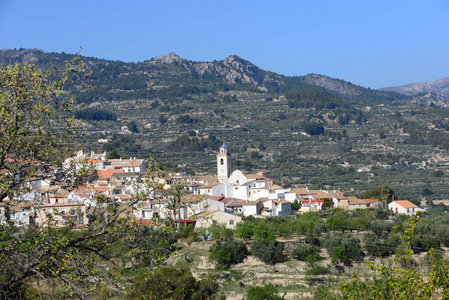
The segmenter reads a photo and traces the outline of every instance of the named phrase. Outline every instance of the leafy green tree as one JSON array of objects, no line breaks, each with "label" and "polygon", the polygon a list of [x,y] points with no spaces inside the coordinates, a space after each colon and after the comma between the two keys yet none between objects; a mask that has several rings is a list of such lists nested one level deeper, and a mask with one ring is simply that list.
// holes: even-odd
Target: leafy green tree
[{"label": "leafy green tree", "polygon": [[248,250],[246,246],[242,241],[231,238],[229,238],[222,240],[217,240],[212,246],[209,251],[210,254],[209,257],[212,261],[216,262],[218,268],[229,268],[231,265],[243,262],[243,260],[248,256]]},{"label": "leafy green tree", "polygon": [[304,243],[300,243],[296,245],[291,254],[292,257],[300,261],[306,261],[311,262],[318,261],[322,259],[322,257],[320,257],[320,248],[317,246],[309,244]]},{"label": "leafy green tree", "polygon": [[284,245],[283,243],[271,240],[259,239],[255,239],[251,244],[251,254],[259,259],[266,264],[273,265],[279,262],[284,262],[288,257],[283,253],[284,249]]},{"label": "leafy green tree", "polygon": [[218,283],[210,279],[203,279],[198,281],[192,274],[190,270],[186,268],[169,266],[165,266],[163,267],[159,267],[153,272],[144,272],[135,277],[132,283],[127,289],[127,299],[183,299],[187,300],[194,299],[201,300],[212,299],[212,296],[218,292]]},{"label": "leafy green tree", "polygon": [[324,133],[324,127],[323,125],[319,123],[309,122],[305,122],[304,125],[304,130],[307,134],[312,135],[323,135]]},{"label": "leafy green tree", "polygon": [[359,261],[363,258],[364,254],[361,248],[360,241],[352,235],[348,233],[341,233],[333,232],[327,234],[323,236],[323,246],[325,247],[335,263],[340,262],[347,266],[351,265],[353,260],[355,261]]},{"label": "leafy green tree", "polygon": [[330,230],[339,230],[342,232],[344,232],[350,229],[351,223],[347,211],[340,209],[335,209],[331,211],[331,215],[327,218],[326,224]]},{"label": "leafy green tree", "polygon": [[113,150],[107,153],[107,159],[119,159],[120,157],[119,153],[118,152],[116,149],[113,149]]},{"label": "leafy green tree", "polygon": [[247,220],[242,221],[244,222],[239,222],[236,226],[235,232],[237,236],[238,237],[243,239],[246,241],[250,240],[254,235],[254,226],[253,221]]}]

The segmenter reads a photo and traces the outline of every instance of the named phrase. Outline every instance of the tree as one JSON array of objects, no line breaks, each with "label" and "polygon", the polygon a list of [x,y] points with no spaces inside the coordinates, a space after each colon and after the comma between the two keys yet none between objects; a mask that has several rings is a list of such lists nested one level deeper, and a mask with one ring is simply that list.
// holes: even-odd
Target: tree
[{"label": "tree", "polygon": [[324,127],[323,125],[319,123],[309,122],[305,122],[304,125],[304,130],[307,134],[312,135],[320,135],[324,134]]},{"label": "tree", "polygon": [[229,268],[231,265],[243,262],[243,260],[248,256],[248,250],[246,246],[242,241],[231,238],[229,238],[222,240],[217,240],[212,246],[209,251],[211,260],[217,263],[217,268]]},{"label": "tree", "polygon": [[323,244],[332,258],[335,263],[341,262],[345,265],[350,266],[353,260],[359,261],[363,258],[364,254],[362,250],[361,251],[360,240],[348,233],[341,233],[333,232],[327,234],[323,236]]},{"label": "tree", "polygon": [[421,269],[411,264],[413,252],[412,245],[414,242],[416,227],[419,221],[419,213],[408,221],[403,233],[399,234],[399,238],[401,239],[404,251],[392,261],[377,265],[373,261],[368,261],[367,265],[371,271],[367,274],[362,274],[354,273],[349,280],[340,281],[337,285],[321,286],[315,294],[315,298],[322,299],[449,299],[449,263],[439,258],[436,252],[432,250],[428,252],[428,257],[429,263],[422,266]]},{"label": "tree", "polygon": [[284,248],[284,244],[280,242],[269,240],[257,239],[251,243],[251,254],[259,259],[266,264],[273,265],[279,262],[284,262],[287,258],[283,252]]},{"label": "tree", "polygon": [[177,299],[181,300],[194,299],[202,300],[211,299],[214,294],[218,291],[218,283],[209,279],[196,280],[189,269],[170,266],[159,267],[153,272],[145,272],[137,276],[127,290],[127,299]]},{"label": "tree", "polygon": [[137,124],[136,121],[132,120],[134,121],[130,121],[127,125],[128,128],[130,132],[135,133],[139,133],[139,129]]},{"label": "tree", "polygon": [[320,248],[317,246],[309,244],[304,243],[300,243],[295,246],[295,247],[291,254],[292,257],[300,261],[304,261],[311,262],[318,261],[322,259],[320,256]]},{"label": "tree", "polygon": [[17,64],[13,66],[0,66],[0,200],[3,204],[5,220],[0,220],[0,266],[0,299],[14,299],[35,298],[36,289],[46,287],[38,292],[42,298],[77,298],[86,299],[102,293],[109,294],[124,294],[123,285],[118,285],[118,279],[127,276],[120,264],[114,262],[122,251],[117,251],[130,244],[126,241],[134,236],[139,225],[127,219],[125,213],[135,202],[131,202],[106,216],[104,209],[96,209],[91,212],[89,224],[81,228],[76,228],[76,223],[70,221],[63,227],[59,227],[50,217],[44,225],[31,224],[26,227],[17,228],[10,217],[12,207],[19,204],[21,200],[17,197],[29,191],[27,185],[30,181],[48,177],[55,183],[68,189],[92,175],[86,168],[77,169],[71,168],[70,160],[66,161],[75,145],[70,143],[73,138],[71,111],[74,107],[74,101],[62,89],[69,83],[80,84],[76,79],[82,75],[83,66],[79,59],[67,63],[65,70],[60,71],[56,69],[51,73],[43,73],[31,64]]}]

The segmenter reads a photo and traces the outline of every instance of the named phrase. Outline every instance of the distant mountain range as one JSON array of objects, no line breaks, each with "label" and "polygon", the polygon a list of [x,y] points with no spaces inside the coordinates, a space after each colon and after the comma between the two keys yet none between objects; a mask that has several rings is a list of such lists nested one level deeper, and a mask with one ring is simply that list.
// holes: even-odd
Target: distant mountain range
[{"label": "distant mountain range", "polygon": [[[85,64],[92,72],[91,80],[93,85],[103,87],[96,90],[104,94],[102,95],[90,93],[86,96],[99,99],[106,98],[113,93],[132,90],[142,96],[151,96],[143,90],[158,90],[175,85],[187,85],[216,87],[222,84],[227,84],[226,89],[256,88],[260,92],[265,92],[273,94],[281,94],[290,89],[317,89],[330,91],[343,98],[370,103],[386,103],[398,100],[404,100],[409,98],[389,91],[380,91],[362,87],[343,80],[329,77],[324,75],[310,74],[303,76],[285,76],[261,69],[250,62],[235,55],[230,55],[224,60],[208,62],[196,62],[183,59],[173,52],[146,61],[135,63],[127,63],[119,61],[113,61],[89,57],[81,57]],[[11,64],[17,61],[26,61],[35,63],[39,67],[48,69],[50,63],[61,67],[64,61],[71,59],[75,55],[62,53],[50,53],[37,49],[0,49],[0,63]]]},{"label": "distant mountain range", "polygon": [[[94,101],[104,99],[110,95],[122,91],[131,91],[138,92],[137,96],[152,98],[153,94],[144,92],[147,90],[157,90],[175,85],[215,88],[221,84],[227,84],[227,89],[255,88],[261,92],[266,92],[274,94],[281,94],[290,89],[317,89],[330,91],[345,99],[362,104],[390,103],[395,101],[418,102],[428,104],[432,103],[443,106],[448,106],[449,100],[449,77],[430,83],[414,83],[402,86],[381,88],[377,90],[362,87],[343,80],[329,77],[324,75],[310,74],[303,76],[285,76],[261,69],[250,62],[236,55],[230,55],[223,60],[208,62],[199,62],[183,59],[173,52],[166,55],[162,55],[142,62],[130,63],[100,59],[91,57],[81,57],[93,74],[91,80],[93,85],[103,87],[94,93],[87,92],[79,97],[83,101],[90,97]],[[39,49],[0,49],[0,63],[11,64],[17,61],[26,61],[35,63],[40,68],[49,68],[50,63],[61,67],[65,61],[73,58],[74,54],[58,53],[49,53]]]},{"label": "distant mountain range", "polygon": [[449,101],[449,77],[441,79],[431,82],[413,83],[401,86],[381,88],[380,90],[387,91],[391,91],[407,95],[427,94],[432,93],[436,95],[444,98]]}]

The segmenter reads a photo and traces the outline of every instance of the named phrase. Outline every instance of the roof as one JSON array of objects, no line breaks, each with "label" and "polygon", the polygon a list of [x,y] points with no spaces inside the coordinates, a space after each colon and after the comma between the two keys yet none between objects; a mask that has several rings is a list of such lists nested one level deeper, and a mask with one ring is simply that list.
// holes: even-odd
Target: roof
[{"label": "roof", "polygon": [[108,169],[104,170],[99,170],[98,172],[100,177],[104,177],[106,178],[110,177],[115,173],[123,173],[123,169]]},{"label": "roof", "polygon": [[108,191],[112,188],[106,187],[94,187],[94,190],[98,192],[103,192]]},{"label": "roof", "polygon": [[85,204],[83,203],[71,203],[69,204],[49,204],[39,205],[35,207],[39,208],[56,207],[64,207],[81,206],[85,206]]},{"label": "roof", "polygon": [[195,216],[195,218],[201,218],[212,214],[220,210],[207,210],[205,211],[200,213]]},{"label": "roof", "polygon": [[372,204],[373,203],[374,203],[381,200],[375,199],[361,199],[364,201]]},{"label": "roof", "polygon": [[254,201],[246,201],[243,203],[241,204],[244,206],[251,206],[256,205],[262,201],[256,200]]},{"label": "roof", "polygon": [[200,186],[199,185],[198,189],[208,189],[212,188],[221,184],[222,183],[215,183],[217,184],[212,184]]},{"label": "roof", "polygon": [[405,208],[418,208],[418,206],[407,200],[397,200],[399,201],[394,201],[391,203],[395,203]]},{"label": "roof", "polygon": [[277,190],[284,189],[280,186],[275,184],[274,186],[273,184],[270,188],[270,190]]}]

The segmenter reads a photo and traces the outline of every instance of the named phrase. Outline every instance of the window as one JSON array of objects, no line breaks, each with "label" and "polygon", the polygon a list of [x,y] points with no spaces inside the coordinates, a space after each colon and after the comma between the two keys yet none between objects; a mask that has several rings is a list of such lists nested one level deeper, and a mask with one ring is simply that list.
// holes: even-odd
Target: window
[{"label": "window", "polygon": [[234,225],[234,220],[229,220],[229,225]]},{"label": "window", "polygon": [[223,165],[224,165],[224,161],[223,157],[220,161],[220,164]]}]

